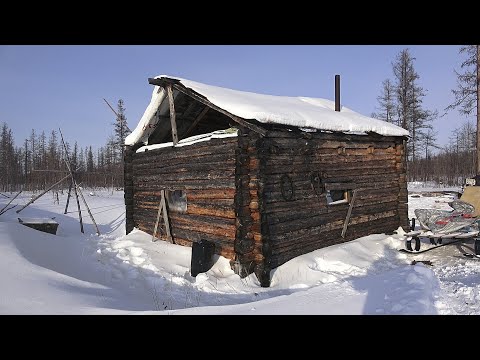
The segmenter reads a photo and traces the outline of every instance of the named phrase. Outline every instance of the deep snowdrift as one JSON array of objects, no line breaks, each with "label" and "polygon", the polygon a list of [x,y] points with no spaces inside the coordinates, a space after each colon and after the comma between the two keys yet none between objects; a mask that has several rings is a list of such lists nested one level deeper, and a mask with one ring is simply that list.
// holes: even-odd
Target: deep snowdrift
[{"label": "deep snowdrift", "polygon": [[[0,217],[0,314],[124,314],[133,313],[162,314],[480,314],[480,296],[479,261],[466,259],[460,256],[460,250],[452,246],[414,257],[396,251],[403,246],[402,236],[378,234],[322,249],[297,257],[272,271],[272,287],[261,289],[254,275],[242,279],[231,271],[227,259],[219,256],[211,270],[194,278],[189,273],[191,249],[159,241],[152,243],[149,234],[136,230],[127,236],[121,236],[124,229],[123,193],[98,192],[87,200],[103,235],[97,236],[89,218],[84,218],[86,234],[80,234],[77,214],[71,205],[69,214],[63,215],[66,196],[62,195],[60,204],[55,204],[48,194],[18,214],[11,210]],[[55,217],[60,224],[57,235],[43,233],[18,224],[17,216],[41,218]],[[448,209],[449,196],[435,197],[409,197],[410,213],[417,207],[426,207]],[[432,260],[434,267],[421,264],[410,265],[412,260]],[[23,193],[18,202],[21,206],[29,199]],[[0,199],[0,206],[5,205],[8,199]]]}]

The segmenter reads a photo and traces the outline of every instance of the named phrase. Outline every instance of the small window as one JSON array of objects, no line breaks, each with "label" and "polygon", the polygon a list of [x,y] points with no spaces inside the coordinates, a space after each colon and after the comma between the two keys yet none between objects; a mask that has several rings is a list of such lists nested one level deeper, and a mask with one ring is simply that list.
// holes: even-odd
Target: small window
[{"label": "small window", "polygon": [[168,209],[173,212],[186,213],[187,209],[187,203],[186,192],[183,190],[168,190],[166,191],[167,197]]},{"label": "small window", "polygon": [[352,195],[350,190],[328,190],[326,193],[327,203],[328,205],[332,205],[343,204],[349,203],[350,200]]}]

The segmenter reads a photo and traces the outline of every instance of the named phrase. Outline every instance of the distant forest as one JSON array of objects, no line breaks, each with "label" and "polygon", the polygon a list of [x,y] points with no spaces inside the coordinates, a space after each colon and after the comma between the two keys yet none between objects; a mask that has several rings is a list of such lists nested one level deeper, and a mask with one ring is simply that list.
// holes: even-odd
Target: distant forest
[{"label": "distant forest", "polygon": [[[17,146],[14,142],[14,137],[12,131],[6,123],[0,123],[1,127],[0,140],[0,191],[18,191],[22,189],[33,191],[44,189],[58,181],[68,173],[64,148],[58,130],[52,130],[47,134],[43,131],[39,132],[33,129],[28,139],[24,141],[23,146]],[[476,128],[472,122],[466,122],[453,132],[449,142],[446,146],[440,147],[435,144],[434,139],[417,144],[415,158],[409,153],[408,160],[408,181],[433,181],[437,183],[452,186],[463,185],[465,177],[472,177],[475,173],[476,159]],[[95,150],[92,146],[79,147],[76,141],[74,144],[66,143],[67,148],[72,166],[76,171],[77,182],[83,187],[96,188],[123,188],[123,144],[126,136],[130,133],[124,113],[123,103],[120,99],[117,109],[118,116],[111,135],[107,140],[105,145]],[[66,180],[59,188],[64,188],[70,184]]]},{"label": "distant forest", "polygon": [[[480,85],[480,45],[467,45],[460,48],[460,53],[464,58],[459,71],[455,70],[457,77],[457,89],[451,90],[455,96],[454,102],[442,110],[446,112],[457,108],[462,115],[476,117],[477,122],[467,121],[460,123],[452,133],[448,144],[441,146],[437,144],[437,132],[432,123],[440,117],[438,110],[426,109],[423,103],[427,90],[418,84],[420,77],[414,66],[415,59],[408,49],[403,49],[392,63],[392,79],[384,79],[375,112],[371,116],[397,125],[408,130],[410,135],[406,150],[408,181],[434,182],[448,186],[459,186],[464,184],[465,179],[480,173],[480,136],[480,116],[479,111]],[[0,123],[0,191],[18,191],[22,189],[34,191],[44,189],[68,175],[65,150],[56,130],[51,130],[48,134],[33,129],[29,138],[22,144],[15,144],[12,132],[6,123]],[[112,123],[113,127],[112,135],[107,139],[106,144],[98,149],[94,149],[90,146],[79,147],[77,143],[72,144],[66,143],[67,151],[78,183],[85,187],[100,187],[123,188],[123,157],[125,137],[130,133],[125,115],[124,103],[120,98],[115,112],[116,120]],[[70,185],[65,180],[63,187]]]},{"label": "distant forest", "polygon": [[[123,145],[125,138],[130,132],[125,115],[124,101],[120,99],[117,104],[116,119],[112,124],[113,128],[112,133],[108,138],[105,145],[97,149],[90,146],[80,147],[77,143],[71,144],[67,142],[63,145],[60,134],[58,130],[52,130],[47,134],[43,131],[32,129],[30,136],[20,146],[14,143],[14,135],[6,122],[0,123],[0,191],[15,191],[24,190],[33,191],[45,189],[57,182],[69,174],[66,162],[67,158],[65,148],[66,147],[71,168],[75,170],[75,178],[79,186],[93,188],[110,188],[123,189]],[[59,185],[58,190],[69,186],[69,177]]]},{"label": "distant forest", "polygon": [[480,116],[477,111],[480,94],[480,74],[479,45],[467,45],[460,48],[460,54],[465,57],[460,71],[455,71],[457,78],[457,89],[452,89],[455,99],[453,103],[445,107],[444,112],[457,108],[462,115],[476,117],[477,125],[470,121],[459,123],[456,129],[452,132],[447,145],[441,146],[437,144],[437,133],[432,122],[440,117],[437,110],[426,109],[423,103],[426,91],[419,83],[420,76],[416,71],[414,65],[415,59],[407,48],[400,52],[392,63],[393,78],[383,80],[381,94],[377,97],[378,103],[376,112],[371,116],[381,120],[389,122],[408,130],[410,135],[406,148],[408,181],[432,181],[438,184],[453,186],[463,185],[466,178],[480,174],[480,150],[480,139],[477,139],[477,132],[480,125]]}]

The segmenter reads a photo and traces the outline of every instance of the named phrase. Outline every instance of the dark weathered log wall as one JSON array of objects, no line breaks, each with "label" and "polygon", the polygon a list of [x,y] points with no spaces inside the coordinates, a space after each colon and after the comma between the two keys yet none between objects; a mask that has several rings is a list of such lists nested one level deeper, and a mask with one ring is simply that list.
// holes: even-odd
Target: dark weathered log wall
[{"label": "dark weathered log wall", "polygon": [[134,223],[133,216],[134,212],[133,201],[133,190],[134,192],[133,183],[133,165],[132,163],[134,154],[134,150],[132,146],[126,146],[124,153],[124,199],[126,210],[126,234],[130,233],[134,228]]},{"label": "dark weathered log wall", "polygon": [[[297,256],[314,250],[374,233],[390,232],[399,226],[408,227],[405,154],[403,138],[336,134],[269,131],[265,137],[247,129],[239,129],[238,137],[212,140],[188,146],[163,148],[137,154],[128,146],[125,153],[125,200],[127,211],[127,233],[135,226],[150,234],[153,230],[162,189],[186,189],[187,213],[169,212],[172,236],[177,244],[190,246],[192,242],[203,239],[215,242],[217,253],[231,259],[236,271],[243,276],[254,271],[263,286],[269,286],[270,270]],[[354,189],[358,190],[345,238],[341,235],[349,204],[327,205],[326,196],[312,179],[312,175],[318,175],[327,189]],[[286,198],[281,186],[287,174],[294,192]]]},{"label": "dark weathered log wall", "polygon": [[186,191],[187,205],[187,213],[180,213],[169,210],[169,217],[172,235],[176,244],[191,246],[192,242],[204,239],[215,243],[217,253],[231,259],[235,257],[234,246],[236,231],[235,185],[236,151],[238,143],[237,136],[232,138],[214,139],[187,146],[162,148],[133,154],[132,166],[133,180],[133,222],[136,227],[152,235],[160,201],[160,193],[162,189]]},{"label": "dark weathered log wall", "polygon": [[238,146],[236,152],[236,194],[235,198],[237,223],[237,227],[235,236],[236,266],[235,271],[244,277],[254,271],[259,271],[259,265],[263,264],[264,259],[262,245],[262,235],[260,227],[260,218],[261,216],[259,204],[260,178],[260,173],[257,144],[259,139],[259,135],[248,129],[240,128],[238,132]]},{"label": "dark weathered log wall", "polygon": [[[313,133],[269,132],[262,142],[260,153],[264,156],[262,171],[264,182],[262,195],[265,217],[261,235],[267,237],[265,257],[265,267],[270,268],[276,267],[296,256],[327,246],[347,241],[374,233],[389,232],[408,223],[406,203],[406,191],[403,138],[372,136]],[[319,194],[312,180],[312,174],[318,174],[327,188],[338,189],[358,189],[356,198],[345,237],[341,235],[349,204],[327,205],[325,193]],[[293,185],[293,194],[291,199],[286,199],[281,189],[282,177],[287,174]]]}]

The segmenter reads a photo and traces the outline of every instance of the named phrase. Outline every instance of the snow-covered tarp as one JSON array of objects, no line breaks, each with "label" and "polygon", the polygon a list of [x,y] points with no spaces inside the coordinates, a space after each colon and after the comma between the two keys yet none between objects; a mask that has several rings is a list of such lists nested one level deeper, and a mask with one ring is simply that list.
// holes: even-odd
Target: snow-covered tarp
[{"label": "snow-covered tarp", "polygon": [[[155,78],[166,78],[178,80],[185,86],[207,98],[210,102],[236,116],[246,119],[255,119],[262,123],[273,123],[293,126],[301,128],[308,128],[326,131],[335,131],[351,133],[358,133],[373,132],[387,136],[408,136],[408,131],[396,125],[362,115],[342,105],[340,112],[336,112],[334,101],[318,98],[277,96],[234,90],[205,84],[181,78],[164,75],[160,75]],[[155,86],[151,100],[136,128],[125,140],[125,145],[131,145],[141,142],[147,145],[148,136],[152,133],[155,127],[151,126],[157,120],[154,116],[158,108],[167,97],[163,88]]]},{"label": "snow-covered tarp", "polygon": [[449,205],[454,211],[449,211],[433,209],[416,209],[414,213],[422,228],[433,232],[434,233],[441,233],[445,234],[452,233],[455,231],[466,228],[475,227],[469,230],[478,230],[478,219],[474,216],[475,208],[470,204],[460,200],[456,200],[449,203]]}]

